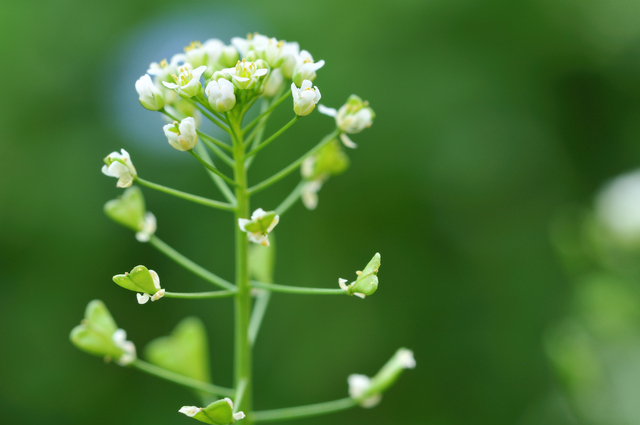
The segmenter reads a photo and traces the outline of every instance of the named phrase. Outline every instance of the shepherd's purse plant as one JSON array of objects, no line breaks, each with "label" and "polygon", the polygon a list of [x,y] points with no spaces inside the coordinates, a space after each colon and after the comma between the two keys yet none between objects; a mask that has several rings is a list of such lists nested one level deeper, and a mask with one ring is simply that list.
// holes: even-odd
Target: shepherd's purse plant
[{"label": "shepherd's purse plant", "polygon": [[[148,181],[139,175],[128,152],[123,149],[111,153],[104,159],[103,174],[117,179],[116,187],[125,189],[119,198],[106,202],[105,213],[114,221],[134,231],[137,240],[149,244],[190,272],[219,288],[210,292],[187,293],[170,291],[171,282],[165,283],[155,271],[141,264],[112,278],[116,284],[135,293],[139,304],[170,298],[191,299],[215,299],[229,297],[234,298],[234,380],[230,389],[213,383],[210,377],[206,334],[203,323],[193,316],[180,322],[171,335],[154,340],[145,349],[146,362],[139,358],[134,343],[127,340],[126,332],[118,326],[102,301],[90,301],[80,325],[73,329],[70,336],[72,343],[82,350],[189,388],[199,397],[202,404],[195,406],[176,404],[176,411],[196,420],[210,424],[225,425],[242,419],[244,424],[306,417],[336,412],[357,406],[372,407],[380,401],[382,393],[394,383],[404,369],[416,367],[413,352],[401,347],[374,377],[355,374],[348,376],[348,396],[332,401],[303,406],[257,411],[253,410],[252,350],[273,292],[315,295],[355,296],[363,299],[377,292],[381,256],[377,252],[353,279],[337,278],[336,288],[312,288],[276,284],[273,279],[274,253],[269,239],[285,213],[300,199],[308,209],[315,209],[318,203],[318,192],[328,179],[345,171],[350,161],[343,148],[356,148],[349,135],[359,133],[372,125],[375,115],[369,104],[353,94],[338,110],[320,105],[321,92],[314,84],[316,74],[324,65],[296,43],[276,40],[256,33],[243,38],[232,38],[230,46],[216,39],[193,43],[171,59],[151,64],[146,74],[134,83],[140,102],[146,109],[159,112],[166,120],[163,130],[170,146],[194,157],[204,168],[226,200],[213,200]],[[235,233],[235,280],[231,282],[197,264],[156,237],[156,217],[146,209],[142,191],[135,184],[231,214]],[[258,154],[302,118],[312,113],[317,108],[320,112],[333,118],[334,128],[305,154],[270,177],[257,183],[249,183],[248,171]],[[250,207],[250,198],[300,169],[301,181],[274,210]],[[272,112],[288,100],[294,117],[267,138],[264,133]],[[206,119],[223,131],[226,137],[218,138],[202,131],[202,121]]]}]

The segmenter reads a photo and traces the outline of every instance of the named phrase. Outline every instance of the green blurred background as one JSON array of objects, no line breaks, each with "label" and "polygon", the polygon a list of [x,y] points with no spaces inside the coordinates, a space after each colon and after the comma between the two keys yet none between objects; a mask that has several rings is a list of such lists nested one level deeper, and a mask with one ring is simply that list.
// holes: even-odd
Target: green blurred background
[{"label": "green blurred background", "polygon": [[[147,1],[4,1],[0,21],[0,55],[6,75],[0,108],[0,422],[8,424],[189,424],[177,408],[198,402],[189,391],[84,354],[69,344],[68,335],[91,298],[103,299],[140,351],[149,340],[168,333],[181,318],[194,313],[206,322],[211,343],[214,383],[231,384],[232,304],[229,300],[203,301],[168,300],[138,307],[134,295],[115,286],[109,278],[142,263],[156,270],[171,290],[205,290],[209,288],[104,216],[102,205],[122,192],[100,172],[102,158],[115,149],[128,149],[140,174],[149,180],[207,196],[219,196],[199,165],[169,147],[161,131],[161,118],[139,106],[133,84],[152,62],[172,55],[193,40],[223,39],[255,32],[294,41],[327,63],[316,80],[326,105],[338,107],[353,92],[369,100],[378,117],[371,129],[353,137],[360,147],[350,152],[351,168],[322,187],[318,209],[311,213],[298,204],[284,216],[277,230],[278,250],[277,283],[332,287],[381,251],[380,291],[368,299],[274,295],[255,350],[256,408],[263,409],[325,401],[346,395],[346,376],[351,373],[374,374],[400,345],[414,349],[418,368],[405,374],[375,410],[358,409],[290,424],[352,423],[457,425],[530,423],[573,423],[570,416],[540,408],[560,385],[542,345],[545,331],[568,312],[572,289],[549,242],[549,222],[568,203],[588,204],[603,180],[640,165],[640,2],[631,0],[505,0],[289,1]],[[158,217],[158,237],[223,276],[232,278],[232,217],[146,190],[147,207]],[[331,121],[314,112],[258,157],[250,177],[255,183],[299,156],[331,129]],[[253,205],[273,209],[297,182],[293,176],[257,197]],[[285,123],[291,114],[284,106],[270,124]]]}]

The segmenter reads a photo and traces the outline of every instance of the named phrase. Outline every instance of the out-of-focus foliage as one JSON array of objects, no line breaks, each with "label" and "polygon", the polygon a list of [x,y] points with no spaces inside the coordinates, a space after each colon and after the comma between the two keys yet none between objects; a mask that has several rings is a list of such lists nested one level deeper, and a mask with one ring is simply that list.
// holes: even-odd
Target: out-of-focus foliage
[{"label": "out-of-focus foliage", "polygon": [[[8,1],[0,14],[0,53],[7,76],[0,105],[0,286],[0,353],[0,422],[20,425],[46,421],[47,425],[105,424],[178,424],[180,406],[199,403],[191,392],[80,353],[67,341],[68,330],[77,324],[87,300],[100,298],[139,348],[171,331],[181,319],[194,314],[206,324],[215,384],[231,383],[231,351],[216,348],[232,345],[231,303],[221,299],[211,307],[197,301],[167,300],[140,308],[133,297],[110,282],[113,275],[143,263],[162,275],[163,284],[184,292],[210,289],[105,217],[101,206],[122,193],[99,169],[106,154],[124,147],[135,159],[137,172],[153,181],[207,196],[219,196],[200,167],[167,145],[160,118],[140,106],[133,85],[152,61],[158,61],[193,41],[256,32],[298,42],[327,63],[316,81],[325,105],[338,106],[353,92],[370,101],[377,117],[372,130],[351,136],[359,149],[350,152],[350,170],[327,181],[315,212],[296,204],[278,225],[278,261],[274,278],[277,283],[330,287],[378,250],[386,257],[376,297],[342,299],[275,294],[255,350],[257,409],[324,401],[347,393],[347,376],[353,372],[371,376],[399,345],[413,349],[418,364],[375,409],[351,411],[303,422],[309,424],[393,423],[446,425],[535,423],[566,424],[593,396],[594,382],[612,372],[621,381],[596,391],[630,390],[588,407],[608,410],[607,400],[617,400],[620,416],[634,414],[624,397],[633,397],[631,358],[611,358],[603,373],[600,361],[606,343],[636,351],[635,277],[612,275],[607,265],[590,273],[579,256],[568,280],[548,240],[548,224],[558,209],[573,202],[586,205],[603,180],[640,165],[640,3],[629,1],[507,0],[290,1],[113,1],[47,0],[35,3]],[[158,236],[227,279],[233,275],[232,221],[229,216],[145,190],[146,205],[158,218]],[[264,152],[251,169],[251,181],[258,182],[317,143],[306,135],[325,134],[334,121],[314,111]],[[293,176],[257,198],[254,207],[275,208],[296,184]],[[291,119],[291,111],[283,107],[266,133]],[[141,405],[137,394],[154,394],[154,404]]]}]

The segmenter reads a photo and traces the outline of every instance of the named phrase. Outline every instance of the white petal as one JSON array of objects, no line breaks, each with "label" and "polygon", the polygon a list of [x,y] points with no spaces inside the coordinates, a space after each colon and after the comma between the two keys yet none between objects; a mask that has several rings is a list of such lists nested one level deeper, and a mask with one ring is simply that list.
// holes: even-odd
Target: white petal
[{"label": "white petal", "polygon": [[416,364],[412,350],[404,349],[399,353],[398,357],[400,361],[401,364],[404,368],[411,369],[415,368]]},{"label": "white petal", "polygon": [[364,293],[360,293],[354,292],[354,294],[352,294],[362,299],[365,299],[365,295]]},{"label": "white petal", "polygon": [[145,293],[142,294],[138,293],[137,294],[137,299],[139,304],[144,304],[148,302],[150,298],[149,294]]},{"label": "white petal", "polygon": [[151,297],[151,302],[156,301],[163,297],[165,294],[165,289],[161,289],[158,291]]},{"label": "white petal", "polygon": [[245,418],[245,414],[241,411],[233,414],[233,418],[236,420],[240,420]]},{"label": "white petal", "polygon": [[341,133],[340,135],[340,139],[342,142],[346,147],[354,149],[357,148],[357,144],[354,143],[346,134],[347,133]]},{"label": "white petal", "polygon": [[184,414],[189,417],[192,417],[202,410],[201,408],[194,406],[183,406],[179,411],[179,412]]},{"label": "white petal", "polygon": [[339,287],[344,290],[348,290],[348,285],[346,285],[347,279],[339,278]]},{"label": "white petal", "polygon": [[153,270],[149,270],[149,272],[152,278],[153,282],[154,285],[156,289],[160,289],[160,280],[158,274]]},{"label": "white petal", "polygon": [[251,218],[252,220],[256,220],[266,215],[266,213],[262,208],[258,208],[252,213]]},{"label": "white petal", "polygon": [[245,219],[240,218],[239,220],[238,218],[238,224],[241,230],[246,232],[245,226],[249,223],[251,222],[251,220]]},{"label": "white petal", "polygon": [[172,89],[176,89],[180,88],[180,86],[174,83],[170,83],[170,82],[163,81],[162,84],[167,88]]},{"label": "white petal", "polygon": [[266,75],[268,73],[268,69],[262,68],[260,68],[255,71],[254,75],[259,77],[262,76]]},{"label": "white petal", "polygon": [[318,111],[323,114],[333,117],[335,117],[337,113],[337,110],[333,108],[325,107],[324,105],[320,104],[318,106]]}]

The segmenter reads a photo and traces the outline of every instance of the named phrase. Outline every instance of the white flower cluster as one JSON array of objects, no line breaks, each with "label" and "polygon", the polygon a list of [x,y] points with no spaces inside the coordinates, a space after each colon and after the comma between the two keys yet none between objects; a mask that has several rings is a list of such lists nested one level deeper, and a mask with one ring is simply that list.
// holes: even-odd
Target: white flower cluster
[{"label": "white flower cluster", "polygon": [[294,97],[294,109],[296,114],[301,116],[309,114],[315,107],[320,98],[320,93],[316,86],[312,88],[311,83],[316,77],[316,73],[324,64],[323,60],[315,61],[312,55],[306,50],[301,50],[297,42],[287,42],[255,33],[243,38],[232,38],[230,46],[217,39],[210,39],[203,43],[193,42],[185,48],[183,53],[176,54],[168,61],[164,60],[150,64],[147,74],[143,76],[136,82],[135,87],[142,105],[149,110],[175,112],[182,111],[182,116],[189,116],[185,110],[197,115],[193,105],[183,101],[193,98],[207,103],[214,112],[223,113],[230,111],[239,103],[248,102],[257,95],[271,97],[282,94],[286,80],[290,80]]}]

